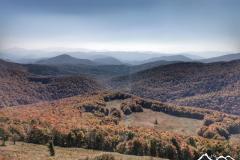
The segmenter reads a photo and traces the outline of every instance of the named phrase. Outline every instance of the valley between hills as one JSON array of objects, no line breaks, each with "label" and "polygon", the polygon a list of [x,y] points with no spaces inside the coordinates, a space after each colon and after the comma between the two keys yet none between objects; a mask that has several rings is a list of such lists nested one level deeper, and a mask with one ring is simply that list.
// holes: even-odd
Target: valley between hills
[{"label": "valley between hills", "polygon": [[[174,160],[188,160],[197,159],[204,153],[220,155],[230,155],[236,159],[240,157],[240,116],[240,61],[236,60],[225,62],[204,63],[202,62],[158,61],[135,65],[130,65],[118,63],[117,65],[97,63],[79,59],[66,55],[62,55],[32,64],[21,64],[0,60],[0,135],[6,139],[7,146],[0,147],[0,159],[24,159],[24,154],[30,154],[31,147],[36,148],[40,157],[44,158],[69,159],[96,159],[95,156],[107,154],[114,159],[138,159],[140,155],[148,159],[152,157]],[[46,150],[50,139],[56,147],[56,156],[51,158]],[[26,147],[26,151],[21,150],[21,146]],[[16,145],[11,144],[14,139]]]}]

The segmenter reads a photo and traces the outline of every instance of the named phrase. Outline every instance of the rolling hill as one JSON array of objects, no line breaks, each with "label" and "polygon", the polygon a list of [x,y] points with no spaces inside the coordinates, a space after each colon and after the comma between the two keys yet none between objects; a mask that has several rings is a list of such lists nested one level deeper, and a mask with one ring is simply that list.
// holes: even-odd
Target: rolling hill
[{"label": "rolling hill", "polygon": [[134,73],[142,71],[153,68],[160,66],[168,65],[170,64],[179,63],[179,61],[170,61],[160,60],[156,60],[156,61],[145,63],[138,65],[131,66],[129,74],[130,73]]},{"label": "rolling hill", "polygon": [[122,90],[147,98],[151,98],[165,102],[177,103],[183,105],[207,108],[213,109],[235,114],[240,114],[240,109],[238,104],[240,104],[239,98],[240,94],[239,90],[240,74],[240,61],[232,61],[230,62],[222,62],[205,64],[201,63],[178,63],[162,66],[157,67],[136,73],[125,76],[116,77],[111,80],[110,83],[113,89]]},{"label": "rolling hill", "polygon": [[238,61],[211,63],[208,64],[192,62],[184,63],[169,61],[158,61],[140,65],[133,66],[123,65],[102,65],[98,66],[92,65],[41,65],[37,64],[23,65],[1,61],[1,93],[2,97],[1,106],[5,106],[32,103],[44,100],[50,100],[73,96],[78,94],[91,93],[103,86],[115,90],[120,90],[135,94],[143,97],[150,98],[176,104],[197,107],[208,108],[235,114],[240,114],[240,110],[239,105],[240,101],[239,97],[240,79],[239,75],[240,62]]},{"label": "rolling hill", "polygon": [[0,60],[0,107],[33,103],[46,100],[51,100],[78,95],[83,95],[92,93],[101,89],[100,85],[93,79],[87,77],[81,76],[39,76],[29,73],[26,67],[22,65],[8,62]]},{"label": "rolling hill", "polygon": [[145,60],[140,63],[142,64],[151,62],[160,61],[174,61],[185,62],[189,62],[194,61],[186,56],[182,55],[167,55],[165,56],[156,57]]},{"label": "rolling hill", "polygon": [[[0,109],[0,131],[12,139],[14,134],[16,140],[30,143],[46,145],[53,136],[53,145],[67,148],[74,147],[120,153],[125,154],[166,158],[171,160],[196,159],[206,152],[217,155],[228,154],[234,157],[237,157],[240,149],[237,142],[229,144],[229,140],[232,134],[240,133],[240,118],[236,116],[210,110],[187,107],[182,107],[142,98],[132,95],[120,93],[99,93],[99,94],[88,96],[76,96],[48,102],[44,102],[27,105],[20,107],[8,107]],[[10,146],[0,148],[6,155],[6,149],[12,146]],[[55,156],[59,156],[59,151],[57,148]],[[191,124],[191,127],[187,127],[186,124]]]},{"label": "rolling hill", "polygon": [[123,63],[119,60],[113,57],[107,56],[101,56],[103,57],[96,58],[93,60],[96,64],[103,65],[122,65]]},{"label": "rolling hill", "polygon": [[114,61],[108,64],[103,64],[95,63],[99,65],[91,65],[71,64],[61,64],[57,65],[37,64],[27,64],[23,65],[30,73],[38,75],[45,75],[43,76],[50,75],[55,75],[53,76],[60,75],[86,75],[94,77],[99,79],[125,75],[129,75],[130,73],[134,73],[148,69],[155,67],[169,64],[178,63],[177,61],[165,61],[161,60],[159,61],[149,62],[144,64],[136,65],[132,65],[120,64],[118,65],[114,64],[110,64]]},{"label": "rolling hill", "polygon": [[55,57],[45,59],[37,61],[36,64],[53,65],[68,65],[66,64],[71,65],[95,65],[95,63],[94,62],[87,59],[81,59],[75,58],[71,56],[66,54],[61,54],[63,55],[59,55]]},{"label": "rolling hill", "polygon": [[222,62],[220,61],[225,62],[236,60],[239,60],[240,58],[240,53],[236,53],[234,54],[229,54],[221,56],[211,58],[200,60],[203,62],[207,63],[218,62]]},{"label": "rolling hill", "polygon": [[[119,65],[101,65],[97,67],[89,65],[44,65],[40,64],[22,65],[1,60],[0,65],[0,117],[0,131],[12,139],[17,137],[18,141],[39,144],[47,144],[52,136],[54,145],[62,147],[77,147],[142,156],[151,156],[177,160],[188,159],[196,159],[208,151],[217,148],[214,153],[221,155],[227,153],[237,158],[239,152],[238,143],[233,141],[239,140],[236,135],[240,134],[240,117],[222,112],[239,114],[240,61],[222,62],[205,64],[203,63],[158,61],[136,66]],[[123,91],[114,93],[102,87],[101,82],[109,84],[112,90]],[[93,75],[104,76],[107,80],[89,78]],[[11,151],[5,151],[6,154],[11,154]]]}]

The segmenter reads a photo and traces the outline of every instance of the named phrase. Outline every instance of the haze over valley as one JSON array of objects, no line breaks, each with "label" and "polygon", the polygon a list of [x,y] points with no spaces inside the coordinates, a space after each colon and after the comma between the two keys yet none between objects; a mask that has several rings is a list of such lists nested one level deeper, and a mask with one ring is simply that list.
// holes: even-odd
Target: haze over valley
[{"label": "haze over valley", "polygon": [[239,46],[240,36],[240,4],[238,0],[203,0],[199,1],[187,0],[130,0],[40,0],[0,0],[0,151],[0,160],[138,160],[142,159],[171,160],[240,160],[240,50]]}]

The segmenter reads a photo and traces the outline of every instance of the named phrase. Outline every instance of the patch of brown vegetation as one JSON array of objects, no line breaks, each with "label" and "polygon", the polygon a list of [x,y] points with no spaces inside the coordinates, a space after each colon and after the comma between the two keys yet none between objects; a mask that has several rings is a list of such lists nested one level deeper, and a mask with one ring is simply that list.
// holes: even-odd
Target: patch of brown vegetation
[{"label": "patch of brown vegetation", "polygon": [[198,63],[179,63],[156,67],[143,71],[129,75],[117,77],[114,77],[110,82],[113,89],[121,90],[127,92],[140,96],[140,97],[149,98],[162,101],[163,102],[169,102],[174,103],[178,105],[189,106],[211,109],[233,114],[240,114],[239,106],[240,102],[240,62],[238,59],[237,61],[225,62],[212,63],[208,64]]},{"label": "patch of brown vegetation", "polygon": [[87,159],[91,160],[104,154],[108,154],[113,155],[116,160],[147,160],[151,159],[156,160],[162,160],[164,159],[156,158],[144,157],[125,155],[117,153],[110,152],[106,152],[94,150],[85,149],[81,148],[72,148],[60,147],[56,146],[55,148],[56,152],[56,156],[49,156],[49,152],[46,145],[42,145],[32,144],[28,143],[18,142],[14,145],[10,142],[8,142],[6,147],[0,147],[0,160],[87,160]]},{"label": "patch of brown vegetation", "polygon": [[40,77],[32,75],[21,65],[7,62],[0,60],[0,107],[21,105],[39,102],[41,101],[52,100],[69,97],[77,95],[88,95],[98,91],[102,89],[98,83],[93,79],[81,76],[73,76],[51,77]]},{"label": "patch of brown vegetation", "polygon": [[[119,121],[114,114],[101,114],[101,108],[107,110],[106,104],[105,93],[88,97],[73,97],[51,102],[41,103],[19,107],[4,108],[0,110],[0,114],[1,120],[0,125],[11,138],[13,132],[19,134],[20,139],[27,142],[44,144],[48,142],[49,138],[54,137],[54,145],[58,146],[73,147],[81,147],[109,151],[113,151],[126,154],[141,155],[149,155],[153,156],[179,160],[184,159],[194,159],[203,153],[210,151],[216,154],[229,154],[236,157],[239,150],[237,147],[228,145],[228,141],[223,138],[222,132],[214,133],[220,136],[208,137],[213,139],[208,139],[198,136],[189,136],[165,131],[165,132],[152,128],[139,127],[135,126],[129,127],[117,122]],[[132,103],[140,105],[143,108],[166,113],[176,116],[198,118],[203,114],[203,119],[206,118],[210,119],[212,111],[186,107],[179,107],[154,101],[147,100],[130,95],[127,96],[131,98]],[[220,123],[222,127],[231,128],[233,123],[238,123],[239,117],[234,117],[227,115],[222,119],[218,116],[224,113],[218,113],[212,118],[214,123],[205,123],[208,129],[212,128]],[[91,112],[85,112],[84,107],[87,104],[95,107]],[[191,112],[193,116],[191,117]]]}]

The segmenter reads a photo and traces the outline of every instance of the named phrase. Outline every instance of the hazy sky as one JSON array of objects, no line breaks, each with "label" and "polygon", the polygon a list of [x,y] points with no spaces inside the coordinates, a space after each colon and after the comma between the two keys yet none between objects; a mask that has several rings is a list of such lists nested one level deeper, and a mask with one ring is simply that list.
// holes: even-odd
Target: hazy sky
[{"label": "hazy sky", "polygon": [[230,51],[235,52],[240,51],[240,0],[0,0],[0,42],[1,48],[7,48],[18,47],[31,49],[52,48],[81,48],[95,50],[114,50],[137,51],[181,52],[186,52],[193,51],[197,52],[208,51]]}]

